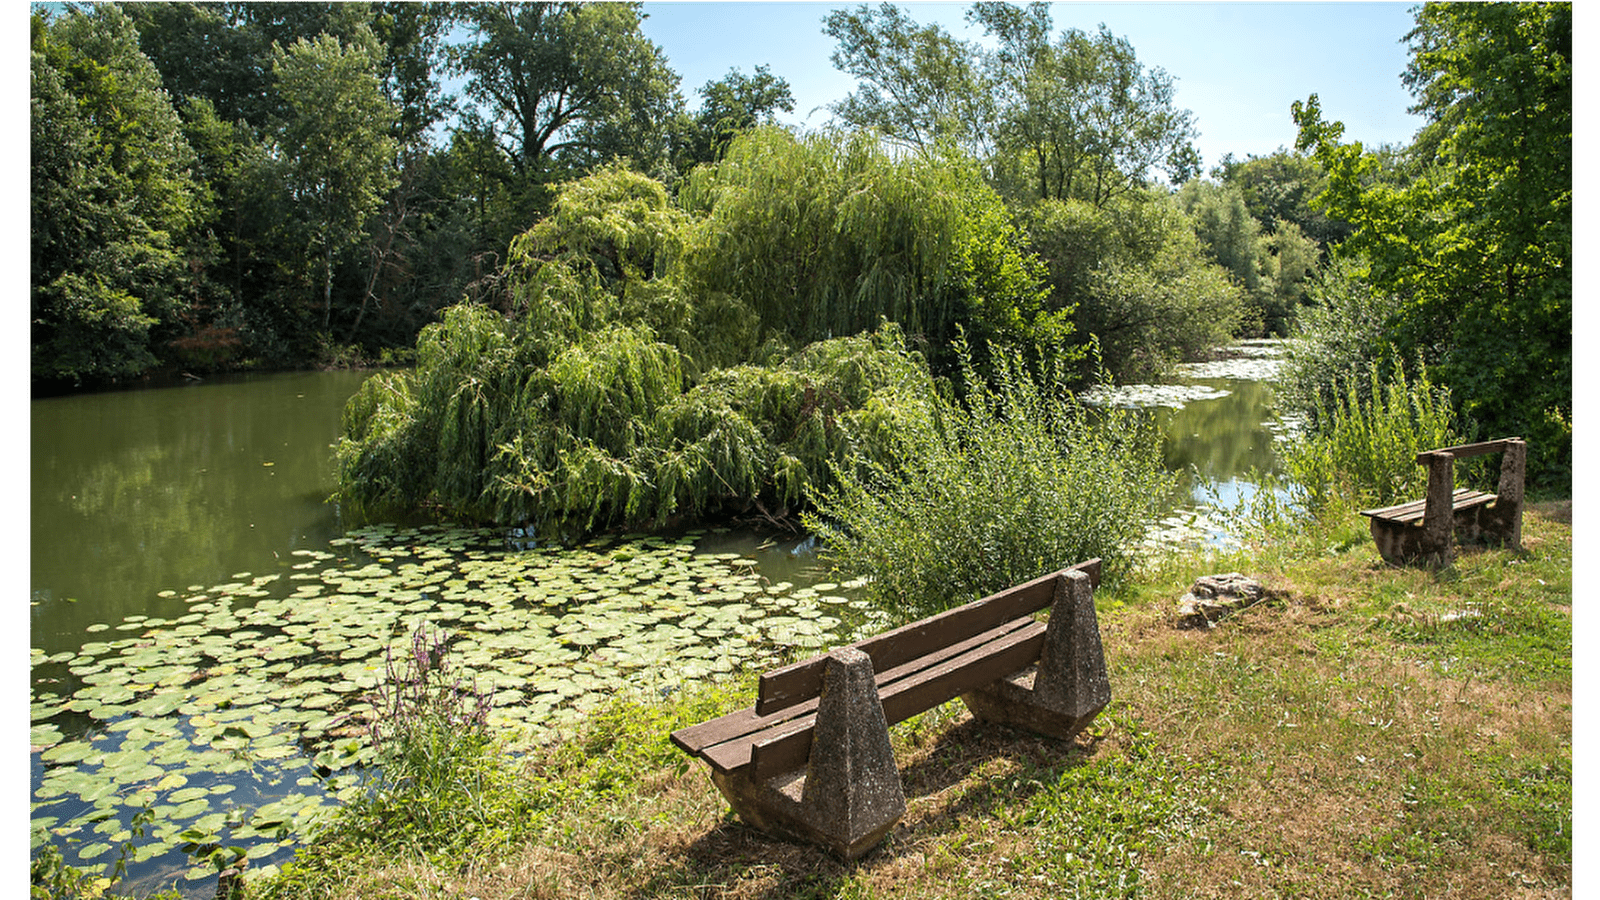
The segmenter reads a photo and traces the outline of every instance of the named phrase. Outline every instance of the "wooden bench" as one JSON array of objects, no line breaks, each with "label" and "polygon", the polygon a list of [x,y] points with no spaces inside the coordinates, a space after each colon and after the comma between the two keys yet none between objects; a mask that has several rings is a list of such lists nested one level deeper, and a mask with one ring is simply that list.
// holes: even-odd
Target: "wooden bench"
[{"label": "wooden bench", "polygon": [[[1084,728],[1109,702],[1110,690],[1092,597],[1101,575],[1099,558],[1049,574],[971,603],[761,676],[755,706],[672,733],[674,744],[709,764],[713,781],[742,820],[769,833],[822,844],[846,859],[855,859],[876,845],[905,811],[905,800],[888,735],[888,726],[960,696],[977,719],[1008,724],[1067,740]],[[1050,607],[1048,624],[1035,620],[1034,613]]]},{"label": "wooden bench", "polygon": [[[1526,443],[1520,438],[1508,438],[1417,453],[1416,462],[1428,468],[1428,494],[1422,499],[1389,507],[1361,511],[1369,518],[1370,529],[1382,557],[1393,565],[1415,562],[1439,566],[1448,565],[1454,558],[1454,542],[1488,541],[1520,548],[1520,541],[1526,462]],[[1496,493],[1454,488],[1453,461],[1496,452],[1503,453]]]}]

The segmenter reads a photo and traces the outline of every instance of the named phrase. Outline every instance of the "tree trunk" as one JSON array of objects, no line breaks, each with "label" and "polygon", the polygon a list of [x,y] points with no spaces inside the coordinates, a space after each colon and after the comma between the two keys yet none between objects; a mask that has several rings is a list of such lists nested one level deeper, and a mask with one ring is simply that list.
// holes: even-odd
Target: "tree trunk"
[{"label": "tree trunk", "polygon": [[325,243],[325,269],[324,292],[324,305],[322,327],[322,332],[327,335],[330,329],[331,311],[332,263],[332,252],[331,243]]}]

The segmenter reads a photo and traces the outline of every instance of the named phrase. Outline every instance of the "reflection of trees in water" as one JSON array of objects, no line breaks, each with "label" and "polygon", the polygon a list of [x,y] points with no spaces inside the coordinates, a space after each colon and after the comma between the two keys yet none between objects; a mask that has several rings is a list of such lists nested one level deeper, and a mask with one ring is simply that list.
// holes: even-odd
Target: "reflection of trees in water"
[{"label": "reflection of trees in water", "polygon": [[84,395],[35,402],[32,411],[32,590],[43,603],[35,617],[35,645],[49,647],[54,634],[73,641],[85,626],[134,613],[181,614],[182,602],[157,598],[158,591],[218,580],[237,572],[266,565],[311,537],[325,542],[333,511],[322,502],[332,491],[331,443],[336,440],[343,403],[363,379],[362,373],[336,372],[275,376],[181,388]]},{"label": "reflection of trees in water", "polygon": [[1190,472],[1192,468],[1205,478],[1224,481],[1248,474],[1252,469],[1276,471],[1278,464],[1270,422],[1273,416],[1273,398],[1270,383],[1255,381],[1229,381],[1222,384],[1229,392],[1225,397],[1187,404],[1181,409],[1164,411],[1161,420],[1166,437],[1163,448],[1164,461],[1168,468],[1180,473],[1179,498],[1187,499],[1194,486]]}]

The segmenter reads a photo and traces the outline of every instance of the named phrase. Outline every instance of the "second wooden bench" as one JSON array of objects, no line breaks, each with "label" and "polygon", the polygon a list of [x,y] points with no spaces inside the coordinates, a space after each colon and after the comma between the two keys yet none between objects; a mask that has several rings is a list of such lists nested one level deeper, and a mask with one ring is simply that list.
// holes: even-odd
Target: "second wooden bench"
[{"label": "second wooden bench", "polygon": [[[1007,724],[1067,740],[1080,731],[1109,703],[1110,691],[1092,595],[1101,573],[1097,559],[1034,579],[975,602],[761,676],[755,706],[675,732],[671,738],[679,748],[708,762],[714,783],[741,819],[763,830],[824,845],[846,859],[856,858],[876,845],[905,811],[905,800],[886,727],[960,696],[977,719]],[[1035,612],[1051,609],[1048,624],[1034,620]]]},{"label": "second wooden bench", "polygon": [[[1417,454],[1415,462],[1428,468],[1427,495],[1422,499],[1379,509],[1362,510],[1362,515],[1369,517],[1370,529],[1382,557],[1393,565],[1416,561],[1431,565],[1448,565],[1453,558],[1455,541],[1489,540],[1520,548],[1520,541],[1526,461],[1526,442],[1515,437],[1427,451]],[[1496,493],[1454,488],[1453,461],[1496,452],[1503,453]]]}]

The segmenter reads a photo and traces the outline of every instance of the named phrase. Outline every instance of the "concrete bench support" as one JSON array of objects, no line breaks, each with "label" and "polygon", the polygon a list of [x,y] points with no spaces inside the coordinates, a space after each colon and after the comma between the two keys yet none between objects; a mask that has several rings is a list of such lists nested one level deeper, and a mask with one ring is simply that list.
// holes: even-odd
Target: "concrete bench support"
[{"label": "concrete bench support", "polygon": [[1110,690],[1090,581],[1084,573],[1067,571],[1057,578],[1057,595],[1046,631],[1044,647],[1037,666],[961,695],[961,699],[976,718],[1068,739],[1080,732],[1110,701]]}]

